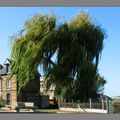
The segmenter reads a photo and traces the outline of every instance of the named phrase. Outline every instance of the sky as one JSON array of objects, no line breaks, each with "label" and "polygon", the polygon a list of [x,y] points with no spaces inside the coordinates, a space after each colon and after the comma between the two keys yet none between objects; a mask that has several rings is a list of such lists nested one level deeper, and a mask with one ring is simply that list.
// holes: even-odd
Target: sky
[{"label": "sky", "polygon": [[120,96],[120,76],[119,78],[120,72],[120,39],[120,12],[120,7],[0,7],[0,64],[3,64],[6,58],[10,58],[11,51],[11,47],[12,41],[11,43],[10,36],[11,36],[18,33],[24,26],[25,21],[33,17],[36,13],[41,13],[45,14],[52,10],[54,11],[54,14],[59,18],[64,20],[62,21],[69,21],[81,10],[88,10],[93,19],[96,19],[97,23],[101,25],[105,30],[107,34],[107,37],[104,41],[104,49],[103,49],[101,58],[99,64],[98,68],[99,72],[107,81],[104,92],[105,94],[111,97],[116,96]]}]

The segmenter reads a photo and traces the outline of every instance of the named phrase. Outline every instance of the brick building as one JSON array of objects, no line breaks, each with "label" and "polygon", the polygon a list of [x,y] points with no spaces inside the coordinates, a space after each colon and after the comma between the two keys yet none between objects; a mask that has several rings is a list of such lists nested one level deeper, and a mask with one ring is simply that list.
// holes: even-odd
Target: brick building
[{"label": "brick building", "polygon": [[40,81],[39,83],[40,79],[40,76],[38,75],[35,80],[33,80],[27,84],[27,86],[22,90],[21,91],[19,95],[18,92],[17,77],[17,75],[13,75],[11,79],[10,80],[10,76],[9,74],[11,70],[10,67],[10,60],[8,59],[6,59],[5,63],[2,65],[0,65],[0,98],[1,100],[6,102],[6,104],[13,104],[15,102],[34,102],[35,105],[40,106]]}]

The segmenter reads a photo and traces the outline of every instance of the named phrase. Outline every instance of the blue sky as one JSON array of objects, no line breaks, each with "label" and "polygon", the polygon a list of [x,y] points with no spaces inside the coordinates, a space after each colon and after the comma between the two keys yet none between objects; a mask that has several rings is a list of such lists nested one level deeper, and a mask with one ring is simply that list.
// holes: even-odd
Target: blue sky
[{"label": "blue sky", "polygon": [[49,10],[54,10],[54,12],[59,19],[59,17],[62,18],[64,20],[69,21],[73,17],[82,9],[87,9],[92,17],[97,20],[98,23],[102,25],[103,29],[104,27],[107,33],[107,39],[105,39],[104,43],[104,47],[98,69],[101,75],[104,76],[107,81],[107,83],[105,86],[105,94],[111,96],[116,96],[120,95],[120,76],[119,78],[120,70],[120,42],[119,38],[120,40],[119,34],[120,36],[120,14],[119,16],[120,11],[120,7],[0,7],[0,54],[0,63],[2,64],[5,60],[5,59],[10,57],[10,51],[11,53],[10,47],[11,43],[9,37],[14,34],[15,34],[22,28],[23,28],[25,20],[26,20],[38,13],[48,13]]}]

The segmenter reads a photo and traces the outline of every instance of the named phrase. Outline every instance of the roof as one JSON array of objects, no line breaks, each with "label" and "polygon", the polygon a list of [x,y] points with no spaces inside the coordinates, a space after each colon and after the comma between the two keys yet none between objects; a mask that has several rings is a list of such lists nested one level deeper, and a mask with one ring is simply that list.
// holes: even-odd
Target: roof
[{"label": "roof", "polygon": [[[2,66],[0,63],[0,76],[4,75],[11,72],[11,67],[9,66],[12,62],[13,60],[7,58]],[[40,76],[41,78],[41,76],[39,72],[37,72],[37,76]],[[8,70],[5,68],[8,67]]]},{"label": "roof", "polygon": [[106,95],[98,94],[99,93],[94,93],[94,94],[91,98],[93,99],[91,100],[97,101],[101,101],[102,99],[105,100],[106,100],[106,99],[110,101],[113,100],[112,98]]},{"label": "roof", "polygon": [[0,63],[0,69],[4,68],[3,67],[2,63],[1,65]]},{"label": "roof", "polygon": [[[2,66],[0,63],[0,76],[7,74],[6,68],[7,67],[5,66],[10,64],[11,60],[7,58]],[[8,67],[8,72],[12,71],[11,70],[9,65]]]},{"label": "roof", "polygon": [[4,65],[10,64],[11,62],[11,60],[7,58],[4,63]]},{"label": "roof", "polygon": [[2,75],[6,74],[6,67],[2,67],[4,68],[0,69],[0,75]]}]

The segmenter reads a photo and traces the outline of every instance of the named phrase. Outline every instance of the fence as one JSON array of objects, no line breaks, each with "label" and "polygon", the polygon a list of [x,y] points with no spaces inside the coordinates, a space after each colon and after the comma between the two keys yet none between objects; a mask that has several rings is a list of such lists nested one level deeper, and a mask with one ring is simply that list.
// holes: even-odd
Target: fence
[{"label": "fence", "polygon": [[114,103],[113,104],[113,113],[120,113],[120,102],[116,102]]},{"label": "fence", "polygon": [[[93,102],[91,98],[88,103],[80,103],[79,101],[77,102],[71,101],[73,102],[66,102],[65,98],[64,100],[59,100],[59,106],[60,110],[71,111],[87,112],[94,112],[101,113],[105,113],[109,112],[108,109],[108,105],[110,109],[110,105],[107,103],[109,103],[108,100],[104,100],[102,99],[100,103],[100,101],[98,102]],[[112,114],[112,111],[111,112]]]}]

